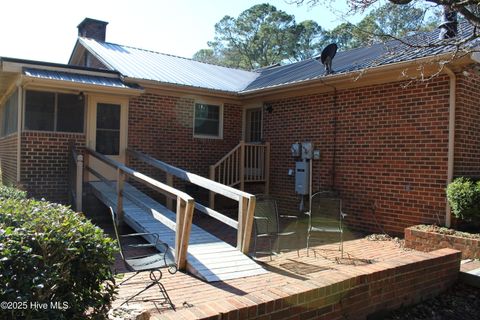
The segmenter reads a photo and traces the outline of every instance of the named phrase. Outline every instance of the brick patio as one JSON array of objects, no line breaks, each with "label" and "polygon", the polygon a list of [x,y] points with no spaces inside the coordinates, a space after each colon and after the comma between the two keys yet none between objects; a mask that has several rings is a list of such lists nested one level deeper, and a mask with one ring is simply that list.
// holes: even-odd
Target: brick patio
[{"label": "brick patio", "polygon": [[[388,310],[415,303],[438,294],[456,281],[460,264],[460,252],[450,249],[443,249],[428,253],[404,249],[398,241],[372,241],[362,238],[344,241],[345,255],[341,260],[337,244],[328,244],[315,247],[316,258],[311,250],[308,257],[305,249],[300,250],[300,256],[294,251],[275,256],[271,262],[268,256],[258,259],[270,273],[259,276],[236,279],[222,282],[206,283],[190,275],[179,272],[173,276],[165,272],[162,281],[176,307],[176,312],[158,303],[138,301],[131,302],[149,311],[152,319],[301,319],[364,319],[369,315],[380,316]],[[120,287],[118,298],[113,304],[114,308],[120,305],[125,299],[143,288],[148,281],[148,273],[143,273]],[[157,290],[151,289],[140,296],[140,299],[154,299],[160,296]],[[124,271],[119,260],[115,265],[119,272]]]}]

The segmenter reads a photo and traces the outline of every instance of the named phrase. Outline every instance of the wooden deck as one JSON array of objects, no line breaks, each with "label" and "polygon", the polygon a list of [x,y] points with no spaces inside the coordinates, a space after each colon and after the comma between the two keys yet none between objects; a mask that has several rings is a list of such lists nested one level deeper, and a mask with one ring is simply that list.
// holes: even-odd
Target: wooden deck
[{"label": "wooden deck", "polygon": [[[220,281],[258,275],[268,272],[237,249],[197,226],[192,224],[187,259],[187,270],[199,278],[208,282]],[[176,214],[126,182],[124,192],[128,195],[123,198],[124,221],[133,229],[138,232],[151,232],[158,233],[161,240],[169,245],[173,253],[175,246],[175,228]],[[90,182],[94,194],[106,205],[116,208],[117,194],[115,190],[104,181]],[[115,185],[114,180],[111,185]]]}]

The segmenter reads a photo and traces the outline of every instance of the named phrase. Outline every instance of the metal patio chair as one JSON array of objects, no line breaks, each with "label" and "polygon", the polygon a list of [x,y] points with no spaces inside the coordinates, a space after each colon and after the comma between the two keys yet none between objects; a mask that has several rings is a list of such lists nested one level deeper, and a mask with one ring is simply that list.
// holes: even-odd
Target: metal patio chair
[{"label": "metal patio chair", "polygon": [[[298,218],[297,216],[287,215],[280,215],[278,211],[277,201],[265,195],[256,195],[256,203],[254,215],[254,253],[255,257],[259,253],[267,253],[271,255],[276,252],[280,252],[280,238],[297,236],[297,255],[299,255],[298,238],[297,228]],[[295,230],[289,231],[282,231],[280,223],[281,219],[288,219],[294,221]],[[260,239],[266,239],[269,243],[269,252],[263,252],[257,251],[257,241]],[[276,241],[276,250],[274,253],[272,246],[272,241]]]},{"label": "metal patio chair", "polygon": [[[330,191],[320,191],[311,196],[311,211],[305,213],[308,217],[307,242],[307,257],[311,242],[312,241],[319,240],[323,242],[322,239],[327,234],[338,234],[340,242],[339,251],[341,252],[341,256],[343,259],[343,220],[346,215],[342,210],[342,200]],[[314,254],[316,256],[315,251]]]},{"label": "metal patio chair", "polygon": [[[110,209],[116,237],[122,259],[129,271],[136,272],[119,284],[122,285],[142,272],[150,272],[149,276],[151,281],[146,287],[124,301],[121,305],[126,304],[134,298],[151,288],[158,287],[162,296],[161,301],[162,304],[168,304],[174,311],[175,308],[164,286],[160,281],[163,275],[161,269],[166,268],[171,275],[177,273],[177,266],[174,261],[173,257],[167,244],[160,241],[158,234],[154,233],[136,233],[123,235],[119,235],[116,221],[116,215],[111,206]],[[120,239],[139,236],[145,236],[150,239],[152,243],[136,244],[132,244],[124,245],[137,250],[147,251],[151,249],[152,253],[133,256],[128,256]]]}]

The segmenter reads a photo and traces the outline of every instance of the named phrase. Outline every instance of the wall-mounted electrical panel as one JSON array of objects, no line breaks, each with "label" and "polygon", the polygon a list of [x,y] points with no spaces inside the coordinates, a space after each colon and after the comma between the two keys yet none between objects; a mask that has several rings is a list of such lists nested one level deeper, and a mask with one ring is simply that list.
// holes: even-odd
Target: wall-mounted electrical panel
[{"label": "wall-mounted electrical panel", "polygon": [[296,162],[295,171],[295,191],[297,194],[304,195],[308,195],[309,193],[310,169],[309,162],[305,161],[298,161]]}]

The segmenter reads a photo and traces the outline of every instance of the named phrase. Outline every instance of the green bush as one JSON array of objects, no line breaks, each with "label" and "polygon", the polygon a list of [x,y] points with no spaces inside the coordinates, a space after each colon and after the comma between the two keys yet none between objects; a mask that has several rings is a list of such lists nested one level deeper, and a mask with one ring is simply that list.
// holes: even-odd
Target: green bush
[{"label": "green bush", "polygon": [[26,197],[26,192],[12,187],[8,187],[3,185],[0,185],[0,199],[4,199],[8,198],[15,199],[25,199]]},{"label": "green bush", "polygon": [[8,319],[59,319],[102,318],[108,310],[116,290],[113,273],[110,268],[114,261],[115,245],[114,241],[104,235],[103,231],[82,216],[62,205],[30,199],[0,199],[0,300],[10,303],[10,310],[2,310]]},{"label": "green bush", "polygon": [[467,221],[478,220],[480,219],[480,181],[474,182],[467,178],[462,177],[456,179],[447,186],[447,198],[452,211],[456,217]]}]

